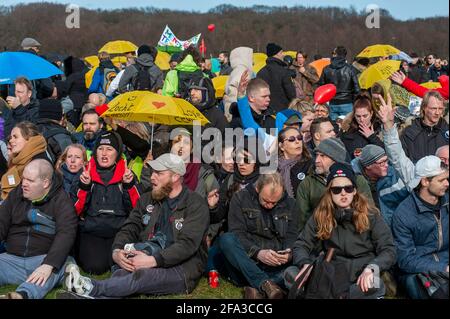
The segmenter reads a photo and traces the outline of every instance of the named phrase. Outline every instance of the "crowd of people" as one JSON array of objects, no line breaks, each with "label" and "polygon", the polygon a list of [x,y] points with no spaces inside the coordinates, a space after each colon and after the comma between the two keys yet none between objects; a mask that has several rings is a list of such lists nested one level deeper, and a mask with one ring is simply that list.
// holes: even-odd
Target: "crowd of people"
[{"label": "crowd of people", "polygon": [[[283,299],[304,279],[306,296],[322,298],[376,299],[399,296],[416,299],[448,298],[449,248],[449,225],[448,64],[429,53],[422,62],[417,54],[411,54],[413,62],[402,61],[400,70],[368,89],[360,89],[358,78],[371,63],[388,58],[348,60],[346,47],[338,46],[332,50],[331,63],[320,72],[308,62],[308,54],[299,48],[294,59],[286,58],[282,46],[268,42],[266,65],[256,73],[252,72],[253,49],[244,46],[219,53],[220,72],[211,73],[211,64],[192,46],[171,56],[169,70],[161,70],[155,63],[158,49],[145,44],[126,55],[126,64],[115,64],[107,52],[99,52],[99,64],[89,82],[85,77],[92,67],[82,59],[71,56],[57,63],[65,75],[35,80],[19,77],[10,85],[0,85],[0,165],[1,187],[0,222],[0,286],[15,285],[17,289],[0,296],[4,299],[40,299],[62,284],[59,298],[121,298],[141,294],[151,295],[190,294],[202,278],[212,273],[244,289],[244,299]],[[104,116],[111,100],[129,91],[146,91],[187,100],[210,121],[200,130],[214,129],[223,137],[228,129],[244,132],[231,142],[219,145],[211,163],[195,155],[194,147],[214,140],[196,140],[192,125],[170,126],[159,123],[129,122]],[[336,93],[327,103],[317,103],[313,95],[320,86],[335,85]],[[420,114],[412,114],[398,91],[421,97]],[[34,38],[25,38],[21,44],[23,52],[39,55],[42,45]],[[218,75],[229,75],[223,98],[217,98],[212,78]],[[333,275],[320,274],[320,260],[334,266]],[[441,82],[441,88],[429,89],[418,84],[427,81]],[[111,275],[102,281],[91,276],[107,273]]]}]

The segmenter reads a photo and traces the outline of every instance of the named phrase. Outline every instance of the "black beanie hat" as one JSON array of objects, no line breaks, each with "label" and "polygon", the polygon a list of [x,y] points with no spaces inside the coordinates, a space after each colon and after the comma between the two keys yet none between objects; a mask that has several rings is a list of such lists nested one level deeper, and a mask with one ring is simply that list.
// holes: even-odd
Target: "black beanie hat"
[{"label": "black beanie hat", "polygon": [[355,174],[352,169],[352,167],[346,164],[340,163],[335,163],[330,167],[330,171],[327,177],[327,186],[329,185],[334,178],[341,177],[345,177],[349,179],[355,187],[356,185],[356,178]]},{"label": "black beanie hat", "polygon": [[60,101],[55,99],[51,99],[47,98],[48,99],[44,99],[40,100],[39,105],[39,118],[42,119],[49,119],[59,121],[62,119],[63,113],[62,109],[62,105]]},{"label": "black beanie hat", "polygon": [[284,50],[280,46],[274,43],[268,43],[266,47],[266,52],[268,57],[271,57],[275,55],[282,50]]},{"label": "black beanie hat", "polygon": [[153,54],[152,53],[150,46],[146,45],[142,45],[138,48],[137,53],[138,57],[139,56],[145,53],[149,54]]},{"label": "black beanie hat", "polygon": [[[116,158],[116,162],[120,159],[122,152],[122,141],[120,137],[117,133],[109,131],[102,134],[97,138],[95,146],[95,154],[99,146],[104,145],[108,145],[113,147],[118,153],[118,157]],[[95,158],[96,160],[96,155]]]}]

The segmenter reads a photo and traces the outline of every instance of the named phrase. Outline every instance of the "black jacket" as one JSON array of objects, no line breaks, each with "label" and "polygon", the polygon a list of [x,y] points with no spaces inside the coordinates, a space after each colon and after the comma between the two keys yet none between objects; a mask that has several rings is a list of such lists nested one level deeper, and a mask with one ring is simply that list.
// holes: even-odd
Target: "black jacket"
[{"label": "black jacket", "polygon": [[412,122],[411,126],[405,128],[400,138],[404,150],[407,156],[415,163],[420,159],[428,155],[434,155],[437,149],[440,147],[448,144],[448,139],[445,138],[445,132],[448,132],[449,127],[445,120],[441,118],[437,125],[432,127],[425,125],[421,119],[417,118]]},{"label": "black jacket", "polygon": [[18,186],[12,191],[4,202],[0,206],[0,241],[6,240],[7,253],[22,257],[30,257],[47,254],[42,264],[47,264],[52,266],[57,270],[62,267],[70,251],[75,240],[77,225],[77,218],[73,204],[69,197],[65,192],[62,186],[62,180],[59,174],[55,174],[53,178],[52,185],[49,193],[43,200],[33,203],[23,197],[22,187]]},{"label": "black jacket", "polygon": [[[270,133],[270,129],[276,127],[275,113],[273,109],[269,106],[270,107],[260,114],[258,114],[251,109],[251,113],[255,121],[261,128],[265,128],[267,133]],[[233,102],[230,106],[230,112],[232,115],[232,119],[230,123],[230,128],[243,128],[243,126],[238,108],[236,102]]]},{"label": "black jacket", "polygon": [[380,272],[387,270],[395,264],[396,258],[396,252],[391,231],[380,214],[369,214],[369,229],[361,234],[357,232],[351,218],[351,209],[345,212],[350,215],[337,222],[337,227],[333,229],[330,239],[326,240],[319,240],[317,237],[317,225],[313,215],[309,219],[294,245],[293,252],[293,264],[300,268],[305,264],[310,264],[314,260],[316,251],[325,251],[330,248],[336,248],[334,259],[345,263],[348,272],[350,277],[349,282],[355,282],[365,267],[370,264],[376,265],[380,268]]},{"label": "black jacket", "polygon": [[285,62],[273,57],[269,57],[266,61],[266,65],[257,73],[257,77],[262,79],[269,84],[270,90],[271,105],[276,112],[287,109],[289,104],[296,96],[296,91],[293,83],[291,70],[289,70]]},{"label": "black jacket", "polygon": [[[208,208],[204,200],[196,193],[185,188],[182,193],[176,208],[170,220],[172,224],[173,236],[174,243],[168,247],[162,250],[154,256],[157,262],[157,267],[164,268],[170,268],[181,264],[183,268],[186,282],[187,293],[190,293],[196,286],[203,273],[207,258],[207,248],[204,239],[209,223],[209,217]],[[124,245],[128,243],[143,242],[153,237],[156,224],[162,211],[162,203],[152,199],[151,192],[146,192],[141,198],[116,236],[113,245],[113,249],[123,249]]]},{"label": "black jacket", "polygon": [[17,123],[24,121],[28,121],[34,123],[38,120],[39,116],[38,117],[39,109],[39,101],[36,99],[31,99],[30,103],[26,106],[20,105],[16,108],[11,110],[8,114],[8,116],[5,121],[4,128],[4,135],[5,137],[9,136],[12,130]]},{"label": "black jacket", "polygon": [[76,142],[75,138],[62,126],[57,123],[53,120],[47,119],[40,119],[36,121],[36,125],[46,140],[47,142],[47,150],[52,160],[53,164],[55,164],[57,160],[64,151],[66,147]]},{"label": "black jacket", "polygon": [[277,204],[270,212],[271,218],[273,225],[267,225],[263,215],[262,208],[259,202],[259,197],[253,184],[249,184],[246,188],[234,194],[230,204],[228,224],[229,231],[236,235],[248,256],[255,258],[260,250],[265,249],[271,249],[277,251],[292,248],[298,233],[298,210],[296,207],[295,200],[289,197],[284,192],[283,196]]},{"label": "black jacket", "polygon": [[360,91],[358,80],[354,67],[347,63],[345,57],[335,57],[331,59],[331,63],[329,66],[325,67],[319,80],[319,86],[331,83],[336,86],[336,94],[334,98],[329,102],[332,104],[345,104],[352,103],[355,97]]},{"label": "black jacket", "polygon": [[88,70],[82,60],[71,56],[64,60],[65,69],[66,81],[64,82],[65,86],[66,95],[68,95],[72,101],[75,109],[81,109],[84,104],[87,100],[88,96],[85,81],[85,75]]},{"label": "black jacket", "polygon": [[380,129],[374,126],[374,133],[367,138],[360,133],[358,129],[351,129],[347,132],[343,132],[340,136],[341,141],[343,142],[346,148],[348,154],[350,155],[351,159],[355,158],[354,154],[356,149],[360,147],[360,149],[369,144],[377,145],[384,148],[384,144],[378,136]]}]

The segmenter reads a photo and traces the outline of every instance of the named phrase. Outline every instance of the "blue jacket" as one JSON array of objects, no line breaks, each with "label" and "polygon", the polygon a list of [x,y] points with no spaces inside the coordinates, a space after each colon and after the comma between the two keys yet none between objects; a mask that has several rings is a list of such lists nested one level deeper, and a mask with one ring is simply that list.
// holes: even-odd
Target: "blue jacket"
[{"label": "blue jacket", "polygon": [[[409,193],[404,183],[393,167],[389,164],[387,175],[384,177],[379,179],[376,184],[376,196],[378,197],[380,210],[385,221],[388,226],[391,226],[392,216],[394,212],[398,206],[409,194]],[[359,158],[354,158],[351,163],[353,169],[356,174],[360,174],[364,176],[364,172],[359,161]]]},{"label": "blue jacket", "polygon": [[392,229],[394,237],[394,241],[397,248],[398,264],[401,271],[405,273],[418,273],[428,271],[444,271],[448,265],[449,261],[449,196],[447,192],[442,199],[439,221],[435,214],[421,202],[414,191],[402,202],[394,213],[392,221]]}]

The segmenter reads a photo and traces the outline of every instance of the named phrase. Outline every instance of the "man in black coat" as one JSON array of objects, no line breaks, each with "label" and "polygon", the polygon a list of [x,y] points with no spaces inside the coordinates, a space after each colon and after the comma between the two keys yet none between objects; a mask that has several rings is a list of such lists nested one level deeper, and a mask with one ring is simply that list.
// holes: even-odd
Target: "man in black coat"
[{"label": "man in black coat", "polygon": [[0,241],[6,241],[6,252],[0,255],[0,286],[7,285],[19,285],[16,290],[0,297],[4,299],[40,299],[61,282],[64,274],[64,265],[75,240],[78,221],[72,201],[65,192],[62,185],[62,179],[59,174],[55,174],[51,165],[47,160],[38,159],[30,162],[24,169],[21,186],[14,189],[0,207]]},{"label": "man in black coat", "polygon": [[288,69],[288,65],[283,60],[283,49],[278,45],[274,43],[268,43],[266,47],[267,56],[266,65],[257,73],[257,77],[262,79],[269,84],[271,99],[271,105],[276,112],[286,109],[291,101],[296,97],[296,93],[292,78],[292,72]]}]

